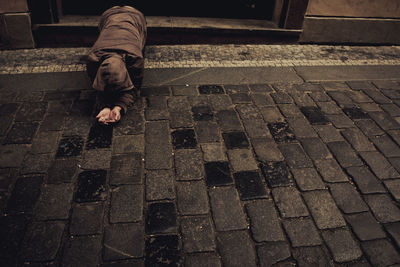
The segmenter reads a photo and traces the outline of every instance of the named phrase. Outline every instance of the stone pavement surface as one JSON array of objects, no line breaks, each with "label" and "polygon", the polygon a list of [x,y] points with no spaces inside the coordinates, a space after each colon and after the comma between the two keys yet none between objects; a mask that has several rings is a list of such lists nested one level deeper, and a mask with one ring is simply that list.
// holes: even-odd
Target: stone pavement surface
[{"label": "stone pavement surface", "polygon": [[7,266],[349,266],[400,266],[400,66],[336,67],[172,69],[148,69],[141,97],[117,125],[102,126],[95,123],[93,109],[94,96],[83,72],[6,75],[0,75],[0,237],[0,266]]}]

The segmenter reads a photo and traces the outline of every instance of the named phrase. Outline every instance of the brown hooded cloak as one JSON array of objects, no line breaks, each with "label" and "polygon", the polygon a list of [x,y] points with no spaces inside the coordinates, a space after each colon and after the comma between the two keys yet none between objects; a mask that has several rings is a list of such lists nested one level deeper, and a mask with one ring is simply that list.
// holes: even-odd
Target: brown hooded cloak
[{"label": "brown hooded cloak", "polygon": [[145,17],[141,12],[129,6],[117,6],[107,10],[102,14],[99,25],[100,34],[90,51],[88,56],[87,69],[88,74],[91,79],[93,88],[99,92],[97,100],[99,109],[106,107],[112,108],[117,105],[121,107],[125,113],[127,108],[134,100],[134,94],[140,88],[143,77],[144,63],[144,59],[143,52],[147,35],[147,30]]}]

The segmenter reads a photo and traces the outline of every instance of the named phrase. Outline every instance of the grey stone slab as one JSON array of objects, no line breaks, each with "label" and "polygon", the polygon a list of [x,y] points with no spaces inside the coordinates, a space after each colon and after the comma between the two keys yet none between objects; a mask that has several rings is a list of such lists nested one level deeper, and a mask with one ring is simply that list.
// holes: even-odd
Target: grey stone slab
[{"label": "grey stone slab", "polygon": [[78,237],[70,238],[65,245],[63,254],[62,259],[62,266],[97,266],[100,260],[98,256],[101,252],[101,241],[102,241],[100,236],[85,236],[83,237]]},{"label": "grey stone slab", "polygon": [[256,261],[257,261],[256,256],[257,258],[251,239],[246,231],[236,231],[234,232],[224,232],[218,233],[216,237],[217,243],[224,266],[257,266]]},{"label": "grey stone slab", "polygon": [[103,259],[106,261],[127,259],[136,258],[142,257],[144,252],[144,231],[143,226],[138,223],[136,224],[130,223],[132,224],[116,224],[110,225],[105,228],[103,246],[104,246],[103,253]]},{"label": "grey stone slab", "polygon": [[7,136],[5,138],[2,142],[4,144],[31,144],[34,137],[37,131],[39,125],[38,122],[17,122],[13,124],[12,124],[11,128],[8,132]]},{"label": "grey stone slab", "polygon": [[392,157],[400,157],[400,149],[398,145],[394,142],[391,139],[388,135],[383,135],[379,136],[376,136],[370,137],[371,140],[375,145],[385,156],[389,158]]},{"label": "grey stone slab", "polygon": [[301,139],[301,143],[304,148],[305,151],[311,159],[316,160],[320,160],[332,158],[332,156],[329,151],[325,144],[324,144],[320,138],[304,138],[306,139]]},{"label": "grey stone slab", "polygon": [[328,253],[322,247],[318,246],[316,247],[304,247],[294,248],[292,251],[293,256],[296,260],[298,264],[298,266],[302,267],[313,266],[328,266],[331,264],[329,256],[327,256]]},{"label": "grey stone slab", "polygon": [[391,103],[391,100],[381,93],[379,90],[370,88],[369,88],[362,89],[364,93],[365,93],[375,101],[376,103],[381,104],[386,104]]},{"label": "grey stone slab", "polygon": [[299,144],[281,144],[280,143],[279,148],[284,156],[289,166],[293,168],[298,168],[313,167],[312,161],[310,159],[305,153],[302,148]]},{"label": "grey stone slab", "polygon": [[203,158],[205,162],[228,161],[228,159],[223,145],[219,143],[204,143],[206,144],[201,144],[201,148],[203,153]]},{"label": "grey stone slab", "polygon": [[146,73],[144,78],[143,85],[169,85],[204,84],[263,84],[273,82],[302,82],[301,78],[297,75],[293,69],[289,67],[236,67],[232,68],[201,68],[157,69],[146,69]]},{"label": "grey stone slab", "polygon": [[354,214],[346,216],[346,220],[351,224],[352,229],[358,238],[362,241],[378,239],[385,238],[386,235],[381,226],[372,215],[370,212],[363,212],[365,213]]},{"label": "grey stone slab", "polygon": [[383,223],[387,223],[400,221],[400,210],[387,194],[378,194],[376,195],[369,195],[365,196],[365,199],[367,203],[371,209],[373,213],[379,222]]},{"label": "grey stone slab", "polygon": [[370,117],[383,129],[385,130],[389,130],[400,129],[400,124],[389,115],[387,113],[383,112],[369,112]]},{"label": "grey stone slab", "polygon": [[324,181],[329,182],[343,182],[348,181],[348,178],[339,165],[335,159],[328,159],[326,160],[319,160],[315,162],[316,167],[318,171],[321,175]]},{"label": "grey stone slab", "polygon": [[124,136],[114,136],[112,140],[112,153],[115,154],[136,153],[144,153],[144,135],[128,135]]},{"label": "grey stone slab", "polygon": [[301,112],[299,108],[294,104],[281,104],[278,106],[282,114],[287,118],[301,118],[304,116]]},{"label": "grey stone slab", "polygon": [[50,131],[48,132],[44,132],[40,131],[33,140],[32,144],[31,153],[35,154],[44,153],[55,153],[57,149],[60,135],[60,132],[55,132]]},{"label": "grey stone slab", "polygon": [[296,104],[301,107],[316,107],[316,105],[314,101],[312,99],[307,93],[296,90],[294,90],[289,92],[290,95],[293,99]]},{"label": "grey stone slab", "polygon": [[362,243],[362,247],[367,257],[374,266],[396,266],[400,262],[400,258],[399,254],[390,242],[384,239],[380,239],[382,240],[368,241]]},{"label": "grey stone slab", "polygon": [[168,120],[170,116],[168,110],[156,109],[146,109],[145,112],[145,117],[147,121],[153,121]]},{"label": "grey stone slab", "polygon": [[359,105],[362,110],[366,112],[383,112],[383,111],[378,104],[374,103],[360,103]]},{"label": "grey stone slab", "polygon": [[274,100],[276,104],[289,104],[293,103],[293,100],[290,95],[284,92],[275,92],[277,93],[272,93],[270,94],[273,99]]},{"label": "grey stone slab", "polygon": [[166,199],[175,199],[175,193],[174,176],[170,170],[150,170],[146,172],[146,201],[152,201]]},{"label": "grey stone slab", "polygon": [[371,171],[366,166],[362,166],[360,167],[353,167],[347,168],[347,171],[352,178],[359,189],[363,194],[378,193],[380,193],[387,192],[381,183]]},{"label": "grey stone slab", "polygon": [[400,145],[400,130],[391,130],[386,132],[388,132],[388,133],[397,144]]},{"label": "grey stone slab", "polygon": [[376,123],[372,120],[359,120],[355,122],[356,126],[367,136],[371,136],[380,135],[384,134],[384,131],[376,125]]},{"label": "grey stone slab", "polygon": [[328,91],[328,94],[339,106],[344,107],[354,106],[354,104],[352,100],[346,93],[347,92],[339,91]]},{"label": "grey stone slab", "polygon": [[378,81],[373,81],[373,84],[376,86],[380,89],[389,89],[398,90],[400,89],[400,85],[398,81],[388,80],[376,80]]},{"label": "grey stone slab", "polygon": [[29,261],[51,261],[55,259],[61,245],[61,241],[64,230],[65,224],[64,222],[35,222],[30,225],[24,238],[22,249],[22,256],[24,260]]},{"label": "grey stone slab", "polygon": [[145,168],[151,170],[164,169],[168,169],[172,168],[172,146],[169,144],[146,144],[145,149]]},{"label": "grey stone slab", "polygon": [[400,177],[399,173],[398,173],[383,155],[376,151],[377,152],[362,152],[360,153],[361,157],[365,160],[375,174],[379,179],[383,179],[396,178]]},{"label": "grey stone slab", "polygon": [[316,228],[313,222],[310,218],[295,218],[297,219],[285,220],[283,223],[285,229],[289,237],[292,247],[316,246],[322,244],[322,241]]},{"label": "grey stone slab", "polygon": [[193,125],[192,115],[188,112],[190,111],[184,112],[181,111],[177,112],[172,112],[168,113],[170,114],[170,127],[174,129],[179,128],[185,128],[192,127]]},{"label": "grey stone slab", "polygon": [[65,136],[72,136],[76,135],[81,136],[87,136],[89,132],[92,125],[92,120],[93,119],[88,116],[82,117],[84,116],[70,116],[65,119],[63,134]]},{"label": "grey stone slab", "polygon": [[155,121],[153,122],[147,122],[145,126],[145,139],[147,144],[165,144],[170,142],[169,125],[167,121]]},{"label": "grey stone slab", "polygon": [[[361,91],[346,91],[347,94],[354,102],[359,103],[371,103],[374,101],[369,97],[363,92]],[[365,88],[361,89],[362,90]]]},{"label": "grey stone slab", "polygon": [[143,208],[143,185],[124,185],[114,188],[111,193],[110,221],[112,223],[118,223],[137,222],[142,220]]},{"label": "grey stone slab", "polygon": [[27,154],[22,164],[21,165],[21,172],[22,174],[31,173],[44,173],[49,167],[54,157],[54,154]]},{"label": "grey stone slab", "polygon": [[112,159],[112,154],[110,149],[106,148],[107,149],[93,149],[84,151],[83,158],[81,162],[81,165],[82,169],[91,170],[99,169],[110,168],[111,163]]},{"label": "grey stone slab", "polygon": [[236,93],[234,94],[230,94],[230,97],[232,101],[234,104],[247,103],[251,103],[251,99],[248,93]]},{"label": "grey stone slab", "polygon": [[236,105],[236,109],[239,115],[242,120],[250,120],[261,119],[263,118],[260,112],[256,106],[249,104],[238,104],[240,105]]},{"label": "grey stone slab", "polygon": [[299,117],[297,118],[287,118],[287,120],[293,131],[296,137],[297,138],[301,139],[302,138],[306,138],[317,137],[318,135],[308,121],[303,117]]},{"label": "grey stone slab", "polygon": [[304,216],[308,216],[309,214],[305,205],[304,204],[300,194],[294,187],[280,187],[272,189],[272,194],[276,204],[280,212],[281,217],[286,218],[300,217]]},{"label": "grey stone slab", "polygon": [[395,117],[399,117],[400,115],[400,107],[396,106],[398,105],[392,104],[383,104],[381,105],[380,105],[382,109],[388,113],[389,113],[390,116]]},{"label": "grey stone slab", "polygon": [[46,112],[48,106],[47,102],[24,102],[21,106],[16,114],[15,119],[15,121],[22,122],[34,121],[38,121],[42,120]]},{"label": "grey stone slab", "polygon": [[220,94],[213,94],[208,96],[213,110],[215,111],[226,110],[232,109],[233,107],[232,101],[228,95]]},{"label": "grey stone slab", "polygon": [[175,160],[176,176],[177,180],[198,180],[204,178],[204,171],[202,161],[202,157],[201,152],[195,149],[181,149],[175,151]]},{"label": "grey stone slab", "polygon": [[250,138],[272,138],[272,136],[268,129],[267,124],[263,119],[256,119],[254,120],[244,120],[242,121],[245,129],[247,133]]},{"label": "grey stone slab", "polygon": [[300,66],[295,68],[297,72],[304,80],[308,82],[331,81],[362,81],[391,79],[399,77],[400,73],[400,68],[397,66]]},{"label": "grey stone slab", "polygon": [[222,131],[228,132],[231,131],[242,131],[242,127],[238,117],[235,111],[233,110],[222,110],[217,112],[216,116],[217,118],[218,124]]},{"label": "grey stone slab", "polygon": [[215,234],[212,227],[212,223],[210,217],[206,216],[201,217],[186,217],[181,220],[181,227],[183,238],[183,251],[190,253],[195,252],[199,252],[214,251],[216,247],[214,239]]},{"label": "grey stone slab", "polygon": [[295,168],[291,170],[293,174],[295,180],[300,190],[305,191],[309,191],[321,189],[326,189],[325,185],[320,176],[314,168]]},{"label": "grey stone slab", "polygon": [[196,133],[198,142],[200,143],[219,142],[221,137],[220,136],[219,128],[217,124],[217,123],[210,121],[197,121],[194,128]]},{"label": "grey stone slab", "polygon": [[341,210],[345,213],[355,213],[359,212],[368,211],[368,207],[362,199],[356,188],[349,183],[336,183],[329,185],[329,187],[332,195],[336,203]]},{"label": "grey stone slab", "polygon": [[270,200],[257,200],[257,201],[246,204],[246,209],[250,219],[250,227],[252,234],[253,238],[258,242],[269,241],[284,241],[285,238],[274,203]]},{"label": "grey stone slab", "polygon": [[362,256],[362,252],[358,244],[353,238],[351,234],[348,230],[342,229],[334,229],[336,230],[324,231],[322,235],[326,243],[333,255],[334,260],[337,262],[346,262],[358,259]]},{"label": "grey stone slab", "polygon": [[351,89],[356,90],[361,90],[367,88],[375,88],[375,86],[369,81],[348,81],[346,82],[350,87]]},{"label": "grey stone slab", "polygon": [[354,123],[350,118],[343,114],[339,114],[335,115],[328,115],[326,116],[329,121],[337,128],[349,128],[354,127]]},{"label": "grey stone slab", "polygon": [[258,107],[271,106],[275,105],[275,104],[272,98],[269,94],[257,93],[251,93],[250,96],[251,97],[254,104]]},{"label": "grey stone slab", "polygon": [[291,253],[290,252],[290,248],[288,244],[284,242],[273,242],[275,243],[270,243],[263,245],[257,246],[257,253],[260,260],[260,265],[263,266],[271,266],[290,257]]},{"label": "grey stone slab", "polygon": [[322,140],[326,143],[339,141],[343,141],[344,140],[340,133],[336,128],[331,125],[313,125],[314,129],[315,129]]},{"label": "grey stone slab", "polygon": [[204,266],[211,267],[221,267],[222,265],[220,256],[215,254],[216,253],[198,253],[194,254],[190,254],[185,257],[185,266],[190,267]]},{"label": "grey stone slab", "polygon": [[396,179],[394,180],[388,180],[384,181],[385,186],[386,186],[393,197],[396,201],[400,201],[400,179]]},{"label": "grey stone slab", "polygon": [[315,101],[313,102],[324,102],[331,101],[331,99],[325,92],[319,91],[313,91],[308,93],[310,97]]},{"label": "grey stone slab", "polygon": [[373,145],[369,140],[361,131],[356,128],[348,128],[342,131],[343,135],[356,151],[374,151],[375,149]]},{"label": "grey stone slab", "polygon": [[325,102],[317,102],[318,107],[320,108],[322,112],[328,115],[334,115],[341,114],[342,112],[341,108],[334,102],[332,101],[329,101]]},{"label": "grey stone slab", "polygon": [[174,96],[193,96],[198,95],[198,92],[196,87],[194,86],[185,85],[182,85],[178,86],[172,86],[172,92]]},{"label": "grey stone slab", "polygon": [[258,139],[253,139],[252,142],[253,147],[255,152],[255,154],[258,160],[263,162],[274,161],[281,161],[285,160],[281,152],[276,144],[272,139],[260,138]]},{"label": "grey stone slab", "polygon": [[351,147],[345,142],[330,142],[332,143],[328,143],[328,146],[331,151],[342,167],[360,166],[364,165],[360,159]]},{"label": "grey stone slab", "polygon": [[263,117],[266,122],[280,122],[284,121],[284,118],[277,107],[270,106],[266,106],[261,108],[260,109]]},{"label": "grey stone slab", "polygon": [[207,214],[209,211],[209,207],[207,193],[207,188],[204,183],[205,182],[199,181],[192,181],[190,182],[181,182],[177,183],[176,187],[177,193],[177,200],[178,212],[182,215],[190,215]]},{"label": "grey stone slab", "polygon": [[395,242],[398,247],[400,244],[400,223],[393,223],[395,224],[386,225],[385,227],[389,234]]},{"label": "grey stone slab", "polygon": [[177,97],[172,97],[167,100],[169,110],[172,111],[178,112],[179,111],[189,111],[190,109],[190,105],[188,100],[187,97],[181,96]]},{"label": "grey stone slab", "polygon": [[335,204],[331,196],[328,191],[313,191],[309,192],[302,193],[308,207],[315,221],[318,228],[320,229],[324,229],[342,227],[346,225],[345,221],[342,216],[339,210]]},{"label": "grey stone slab", "polygon": [[40,197],[34,211],[35,218],[39,220],[57,220],[55,219],[63,220],[68,219],[71,206],[71,202],[73,195],[73,184],[45,184],[42,188]]},{"label": "grey stone slab", "polygon": [[102,231],[103,219],[104,203],[91,203],[89,204],[77,204],[73,209],[69,231],[71,235],[89,235],[100,234]]},{"label": "grey stone slab", "polygon": [[238,193],[234,187],[216,187],[209,190],[210,199],[212,212],[217,231],[226,231],[243,229],[247,229],[247,224],[243,210],[240,204],[239,197]]},{"label": "grey stone slab", "polygon": [[72,182],[78,168],[78,159],[74,158],[68,158],[66,159],[56,159],[52,164],[48,170],[48,176],[47,183],[51,184],[53,183],[57,184],[58,183],[70,183]]},{"label": "grey stone slab", "polygon": [[322,81],[321,84],[323,88],[327,91],[345,91],[349,89],[348,85],[344,82],[340,81]]},{"label": "grey stone slab", "polygon": [[271,86],[272,85],[266,84],[249,84],[250,91],[253,92],[263,93],[264,92],[272,92],[273,90]]},{"label": "grey stone slab", "polygon": [[244,149],[236,149],[232,150],[228,150],[228,156],[233,169],[233,171],[237,172],[242,171],[246,171],[257,170],[258,168],[257,164],[251,151],[252,150]]}]

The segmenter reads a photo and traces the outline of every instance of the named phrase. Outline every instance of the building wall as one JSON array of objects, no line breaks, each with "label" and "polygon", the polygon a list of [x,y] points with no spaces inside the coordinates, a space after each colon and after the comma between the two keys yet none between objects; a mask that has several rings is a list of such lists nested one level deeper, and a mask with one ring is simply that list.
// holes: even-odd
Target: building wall
[{"label": "building wall", "polygon": [[303,25],[303,32],[299,42],[306,43],[370,44],[400,44],[400,0],[309,0],[309,3]]}]

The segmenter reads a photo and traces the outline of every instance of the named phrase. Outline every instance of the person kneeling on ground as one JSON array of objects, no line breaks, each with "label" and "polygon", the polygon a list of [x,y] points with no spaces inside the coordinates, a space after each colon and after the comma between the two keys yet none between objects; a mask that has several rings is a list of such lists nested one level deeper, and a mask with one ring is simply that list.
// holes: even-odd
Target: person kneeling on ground
[{"label": "person kneeling on ground", "polygon": [[114,6],[103,13],[100,20],[99,26],[100,34],[92,48],[90,50],[87,63],[87,72],[91,80],[93,89],[97,90],[96,103],[96,119],[101,123],[106,124],[120,121],[122,115],[126,113],[129,106],[133,104],[134,100],[139,96],[139,92],[143,78],[144,62],[144,50],[147,34],[147,29],[145,17],[141,12],[134,8],[129,6]]}]

